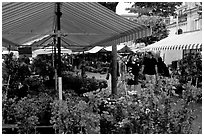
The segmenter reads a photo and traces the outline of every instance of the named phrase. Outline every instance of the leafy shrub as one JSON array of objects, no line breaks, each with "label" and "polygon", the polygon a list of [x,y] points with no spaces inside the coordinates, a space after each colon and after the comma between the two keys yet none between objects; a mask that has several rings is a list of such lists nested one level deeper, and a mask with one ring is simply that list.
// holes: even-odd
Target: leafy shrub
[{"label": "leafy shrub", "polygon": [[16,102],[16,98],[7,98],[5,94],[2,94],[2,118],[3,124],[12,124],[16,123],[15,114],[14,106]]},{"label": "leafy shrub", "polygon": [[[31,66],[35,74],[37,74],[44,78],[50,77],[49,78],[49,80],[53,79],[54,75],[54,68],[52,64],[53,64],[52,57],[51,55],[45,54],[41,54],[39,55],[34,59],[32,64]],[[63,71],[72,70],[71,65],[65,60],[64,59],[63,55],[62,57],[61,66],[61,70]]]},{"label": "leafy shrub", "polygon": [[34,133],[34,127],[39,123],[37,115],[38,111],[38,107],[36,102],[34,98],[32,98],[24,97],[16,103],[14,107],[15,113],[15,117],[18,128],[18,132],[21,133],[29,134]]},{"label": "leafy shrub", "polygon": [[52,61],[51,56],[44,55],[40,55],[36,57],[33,61],[33,62],[31,66],[33,70],[35,73],[36,74],[37,74],[43,77],[44,78],[48,76],[50,80],[51,79],[52,79],[54,75],[54,68],[52,66]]},{"label": "leafy shrub", "polygon": [[7,98],[3,97],[3,103],[2,107],[3,117],[4,123],[9,124],[17,124],[19,134],[20,133],[26,133],[30,134],[35,132],[33,128],[37,125],[50,125],[49,121],[51,116],[51,109],[50,104],[53,100],[53,98],[49,95],[45,93],[41,93],[35,96],[28,96],[23,98],[19,100],[15,98],[11,98],[5,99]]},{"label": "leafy shrub", "polygon": [[102,88],[106,88],[107,86],[107,81],[105,80],[98,80],[94,78],[83,78],[78,75],[77,75],[72,72],[65,72],[67,73],[63,73],[63,78],[62,80],[63,84],[63,88],[64,90],[69,89],[76,90],[74,91],[78,94],[82,94],[90,91],[95,91],[99,89],[101,90]]},{"label": "leafy shrub", "polygon": [[[39,125],[49,126],[50,125],[51,111],[51,107],[50,103],[52,103],[54,98],[53,98],[52,94],[45,93],[41,93],[35,96],[34,97],[35,100],[37,104],[38,111],[37,116],[39,119]],[[50,90],[49,93],[51,92]]]},{"label": "leafy shrub", "polygon": [[92,110],[89,106],[88,104],[75,94],[68,93],[68,95],[66,99],[66,101],[59,101],[57,100],[52,103],[52,114],[51,123],[56,130],[58,130],[58,133],[67,133],[71,134],[76,133],[98,133],[99,131],[99,115]]},{"label": "leafy shrub", "polygon": [[86,67],[86,71],[95,73],[99,73],[103,74],[107,73],[107,72],[109,68],[107,65],[107,67],[95,68],[91,66],[86,66],[85,69]]},{"label": "leafy shrub", "polygon": [[180,81],[180,82],[185,84],[186,83],[189,81],[192,81],[192,85],[199,87],[203,86],[202,85],[202,60],[201,60],[202,58],[200,52],[196,52],[198,53],[191,53],[186,55],[183,59],[179,61],[179,67],[178,71],[179,70],[176,75]]},{"label": "leafy shrub", "polygon": [[86,71],[95,73],[99,72],[97,71],[99,70],[91,66],[86,66],[85,69],[86,67]]},{"label": "leafy shrub", "polygon": [[9,84],[7,88],[4,87],[3,90],[6,91],[7,94],[9,98],[11,98],[18,97],[19,99],[26,96],[28,92],[28,85],[25,80],[30,78],[30,72],[29,65],[25,63],[25,60],[27,59],[23,58],[18,60],[13,58],[12,55],[8,55],[3,63],[3,68],[2,66],[3,72],[3,83]]},{"label": "leafy shrub", "polygon": [[44,92],[45,90],[44,80],[41,78],[37,76],[35,77],[30,77],[25,79],[24,84],[29,86],[28,93],[28,94],[33,95],[37,95],[41,92]]},{"label": "leafy shrub", "polygon": [[197,88],[196,86],[192,86],[190,82],[188,83],[183,85],[184,90],[182,95],[183,99],[184,99],[189,102],[190,101],[195,101],[201,103],[202,103],[202,88]]},{"label": "leafy shrub", "polygon": [[[112,98],[106,95],[106,97],[100,96],[102,94],[101,92],[97,97],[94,95],[98,95],[91,92],[85,94],[92,102],[96,98],[102,98],[98,100],[98,109],[100,109],[100,133],[112,134],[117,133],[122,133],[126,134],[130,133],[149,134],[171,134],[192,133],[192,122],[195,118],[193,115],[193,111],[189,108],[188,104],[194,100],[188,101],[185,99],[181,99],[178,101],[174,99],[173,94],[174,87],[173,86],[174,81],[170,79],[166,80],[164,79],[159,82],[157,86],[150,84],[146,84],[146,88],[142,88],[141,92],[132,95],[122,96],[122,95],[117,98]],[[119,88],[118,92],[124,92],[123,88]]]}]

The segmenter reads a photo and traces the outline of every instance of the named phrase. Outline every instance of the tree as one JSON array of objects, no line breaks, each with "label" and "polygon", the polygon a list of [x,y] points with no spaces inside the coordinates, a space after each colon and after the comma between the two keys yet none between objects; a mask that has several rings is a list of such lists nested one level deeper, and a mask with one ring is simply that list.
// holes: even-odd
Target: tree
[{"label": "tree", "polygon": [[131,8],[127,8],[125,9],[130,11],[130,13],[137,13],[138,17],[138,18],[133,21],[136,21],[137,23],[144,24],[148,27],[151,27],[152,29],[152,34],[151,36],[139,39],[138,39],[134,42],[145,43],[145,45],[148,45],[167,37],[168,35],[168,31],[164,22],[164,18],[167,17],[175,15],[175,11],[177,7],[178,6],[182,4],[182,2],[135,2],[132,6]]},{"label": "tree", "polygon": [[135,22],[146,25],[147,27],[151,27],[152,29],[152,35],[147,37],[141,38],[134,41],[137,43],[145,43],[145,45],[148,45],[160,40],[167,37],[169,33],[168,33],[169,31],[167,30],[166,25],[163,20],[163,17],[157,16],[151,16],[143,15],[134,20]]},{"label": "tree", "polygon": [[140,17],[142,15],[153,16],[158,16],[165,17],[174,16],[176,13],[175,12],[177,8],[177,6],[179,6],[183,3],[181,2],[134,2],[134,3],[131,8],[126,8],[126,10],[128,10],[132,13],[138,13]]},{"label": "tree", "polygon": [[202,18],[202,2],[196,2],[196,5],[198,9],[197,13],[199,14],[199,18],[203,19]]},{"label": "tree", "polygon": [[113,11],[114,12],[116,12],[116,9],[118,2],[100,2],[98,3]]}]

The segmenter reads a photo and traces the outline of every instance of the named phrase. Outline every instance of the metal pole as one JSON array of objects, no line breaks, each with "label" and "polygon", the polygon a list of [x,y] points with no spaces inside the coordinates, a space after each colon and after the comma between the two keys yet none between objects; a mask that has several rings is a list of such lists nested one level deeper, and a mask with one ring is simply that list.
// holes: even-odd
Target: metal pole
[{"label": "metal pole", "polygon": [[112,95],[114,95],[112,96],[117,95],[117,47],[115,43],[113,46],[112,44],[112,67],[111,65],[112,69],[111,73],[112,71],[111,76],[111,83],[112,87],[111,85],[112,91]]},{"label": "metal pole", "polygon": [[[57,61],[56,48],[56,34],[53,38],[54,46],[54,68],[57,69]],[[54,33],[56,33],[56,30],[54,30]]]},{"label": "metal pole", "polygon": [[[54,69],[54,46],[55,46],[53,41],[53,44],[52,44],[52,53],[51,54],[52,54],[52,65]],[[54,40],[53,40],[54,41]]]},{"label": "metal pole", "polygon": [[57,19],[57,39],[58,55],[58,87],[59,95],[59,99],[62,100],[62,84],[61,69],[61,36],[60,32],[61,34],[60,29],[61,29],[60,26],[60,20],[62,13],[60,10],[60,5],[61,5],[60,3],[56,3],[57,5],[57,13],[56,11]]},{"label": "metal pole", "polygon": [[[58,82],[57,69],[57,61],[56,48],[56,36],[53,37],[54,47],[54,68],[55,76],[54,74],[55,78],[55,89],[57,92],[58,88]],[[55,29],[54,32],[55,33],[56,33]]]}]

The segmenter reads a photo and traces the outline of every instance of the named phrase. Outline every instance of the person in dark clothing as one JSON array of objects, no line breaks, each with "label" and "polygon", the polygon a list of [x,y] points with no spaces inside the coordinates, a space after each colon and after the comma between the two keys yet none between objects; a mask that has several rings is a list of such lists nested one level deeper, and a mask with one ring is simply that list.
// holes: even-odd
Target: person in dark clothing
[{"label": "person in dark clothing", "polygon": [[163,70],[163,62],[161,56],[160,58],[159,56],[157,65],[158,69],[158,74],[159,76],[163,75],[164,71]]},{"label": "person in dark clothing", "polygon": [[127,70],[128,73],[130,68],[131,68],[132,58],[134,56],[131,56],[133,55],[129,56],[126,64]]},{"label": "person in dark clothing", "polygon": [[25,59],[23,58],[21,58],[19,68],[18,70],[19,78],[21,81],[24,81],[27,76],[28,78],[31,74],[31,70],[29,69],[29,65],[25,63]]},{"label": "person in dark clothing", "polygon": [[140,67],[139,64],[139,58],[135,57],[137,56],[132,56],[130,61],[129,59],[128,65],[130,76],[131,77],[133,77],[133,79],[131,78],[128,79],[127,83],[129,86],[129,90],[131,90],[131,85],[134,85],[134,91],[136,91],[136,88],[138,84],[138,79]]},{"label": "person in dark clothing", "polygon": [[150,52],[148,52],[147,55],[148,56],[144,58],[142,65],[142,72],[145,76],[147,82],[150,82],[154,84],[156,83],[155,80],[156,82],[158,71],[157,66],[157,62],[152,53]]},{"label": "person in dark clothing", "polygon": [[83,59],[81,67],[81,77],[84,78],[86,77],[85,66],[85,61]]},{"label": "person in dark clothing", "polygon": [[160,76],[169,77],[170,76],[168,68],[164,62],[164,60],[163,62],[161,56],[160,58],[159,56],[157,65],[158,69],[158,75]]}]

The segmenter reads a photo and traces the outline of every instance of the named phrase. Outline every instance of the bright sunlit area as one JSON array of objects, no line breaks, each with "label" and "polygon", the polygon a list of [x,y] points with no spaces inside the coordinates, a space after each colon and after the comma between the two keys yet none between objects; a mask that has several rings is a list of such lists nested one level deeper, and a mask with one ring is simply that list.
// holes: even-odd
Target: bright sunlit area
[{"label": "bright sunlit area", "polygon": [[129,8],[132,6],[133,2],[119,2],[116,8],[116,13],[119,15],[134,14],[135,13],[128,13],[129,11],[124,9]]}]

